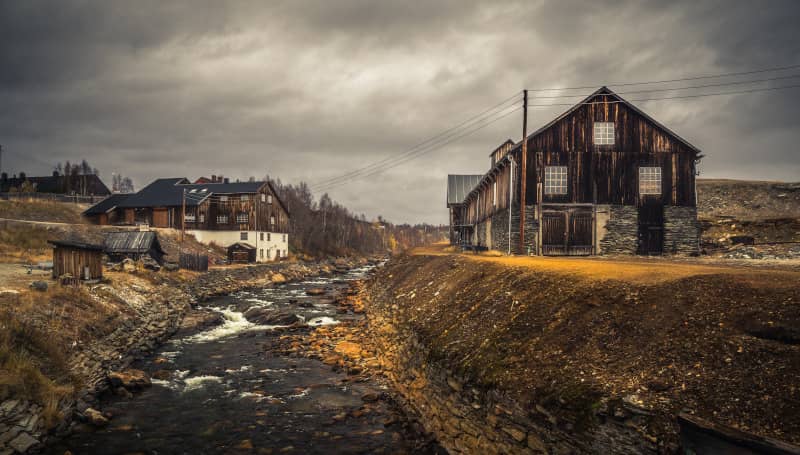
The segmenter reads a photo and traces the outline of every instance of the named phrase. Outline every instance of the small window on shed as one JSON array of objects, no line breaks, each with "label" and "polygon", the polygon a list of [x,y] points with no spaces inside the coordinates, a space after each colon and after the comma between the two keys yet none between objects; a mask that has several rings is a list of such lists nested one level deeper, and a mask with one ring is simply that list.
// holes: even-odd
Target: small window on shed
[{"label": "small window on shed", "polygon": [[567,194],[567,166],[546,166],[545,171],[544,194],[553,195],[562,195]]},{"label": "small window on shed", "polygon": [[662,175],[660,167],[639,167],[639,191],[640,195],[660,195],[662,192]]},{"label": "small window on shed", "polygon": [[249,217],[248,213],[242,212],[241,212],[237,214],[236,219],[237,223],[248,223],[249,219]]},{"label": "small window on shed", "polygon": [[594,122],[594,132],[593,136],[595,145],[613,145],[615,142],[615,130],[613,122]]},{"label": "small window on shed", "polygon": [[217,215],[216,220],[217,224],[227,224],[228,222],[228,216],[226,215]]},{"label": "small window on shed", "polygon": [[240,232],[240,240],[248,240],[248,232]]}]

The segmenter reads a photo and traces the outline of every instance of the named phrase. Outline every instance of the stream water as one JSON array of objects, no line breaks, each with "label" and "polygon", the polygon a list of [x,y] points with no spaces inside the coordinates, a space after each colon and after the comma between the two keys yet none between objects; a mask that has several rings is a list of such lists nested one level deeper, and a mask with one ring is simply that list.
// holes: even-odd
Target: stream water
[{"label": "stream water", "polygon": [[316,278],[303,282],[252,291],[243,291],[207,302],[205,306],[224,316],[224,324],[195,333],[179,334],[149,357],[132,366],[164,379],[153,379],[153,386],[130,398],[112,396],[100,401],[100,409],[113,415],[109,426],[99,429],[80,424],[72,435],[47,450],[51,453],[98,454],[303,453],[390,453],[415,451],[398,424],[387,427],[383,424],[393,412],[385,401],[364,405],[363,394],[381,392],[384,386],[375,381],[354,382],[317,360],[282,356],[271,351],[271,346],[282,333],[274,327],[253,324],[244,317],[245,310],[255,306],[291,311],[307,321],[308,325],[335,324],[358,315],[337,313],[337,306],[305,294],[309,288],[327,288],[331,294],[346,289],[349,281],[361,279],[370,269],[362,268],[331,278]]}]

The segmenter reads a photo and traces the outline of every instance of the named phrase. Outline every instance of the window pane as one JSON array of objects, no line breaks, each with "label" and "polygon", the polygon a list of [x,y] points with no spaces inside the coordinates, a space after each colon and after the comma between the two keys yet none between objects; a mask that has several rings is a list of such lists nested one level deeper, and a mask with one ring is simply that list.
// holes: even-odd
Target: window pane
[{"label": "window pane", "polygon": [[661,184],[662,180],[661,167],[639,167],[639,189],[640,195],[660,195],[662,192]]},{"label": "window pane", "polygon": [[567,194],[567,166],[546,166],[545,171],[544,194]]},{"label": "window pane", "polygon": [[594,144],[597,145],[613,145],[615,142],[615,137],[614,122],[594,122],[593,136]]}]

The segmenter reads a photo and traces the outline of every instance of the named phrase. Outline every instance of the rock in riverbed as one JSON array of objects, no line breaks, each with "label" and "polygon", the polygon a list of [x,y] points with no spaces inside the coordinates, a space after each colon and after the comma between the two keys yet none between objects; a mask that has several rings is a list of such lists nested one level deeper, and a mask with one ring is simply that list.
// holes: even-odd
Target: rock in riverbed
[{"label": "rock in riverbed", "polygon": [[318,296],[326,294],[327,290],[320,288],[313,288],[306,290],[306,294],[312,296]]},{"label": "rock in riverbed", "polygon": [[247,310],[244,314],[245,318],[252,323],[268,325],[290,325],[300,321],[299,317],[293,313],[262,308],[254,307]]},{"label": "rock in riverbed", "polygon": [[108,379],[112,387],[112,388],[123,387],[129,390],[136,390],[151,386],[152,384],[150,379],[144,371],[133,369],[129,369],[121,372],[110,372],[108,375]]},{"label": "rock in riverbed", "polygon": [[86,418],[88,422],[97,427],[104,427],[108,425],[109,421],[101,412],[93,408],[87,408],[83,414]]}]

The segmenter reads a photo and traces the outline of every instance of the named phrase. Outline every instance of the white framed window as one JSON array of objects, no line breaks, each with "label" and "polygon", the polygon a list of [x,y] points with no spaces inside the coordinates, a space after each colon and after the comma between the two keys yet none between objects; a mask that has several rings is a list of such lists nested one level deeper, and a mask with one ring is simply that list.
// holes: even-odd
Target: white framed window
[{"label": "white framed window", "polygon": [[261,197],[261,202],[265,202],[266,200],[266,195],[262,193],[260,197]]},{"label": "white framed window", "polygon": [[260,258],[263,259],[264,257],[264,250],[262,249],[260,249]]},{"label": "white framed window", "polygon": [[240,200],[243,201],[249,201],[250,199],[250,195],[246,194],[242,194],[241,196],[240,194]]},{"label": "white framed window", "polygon": [[262,233],[264,232],[260,233],[260,240],[263,241],[264,241],[264,233]]},{"label": "white framed window", "polygon": [[244,231],[246,232],[240,232],[240,240],[248,240],[248,232]]},{"label": "white framed window", "polygon": [[226,215],[217,215],[216,220],[217,224],[228,224],[228,216]]},{"label": "white framed window", "polygon": [[615,142],[615,128],[613,122],[594,122],[594,131],[593,136],[595,145],[613,145]]},{"label": "white framed window", "polygon": [[493,182],[493,206],[496,206],[497,204],[497,181]]},{"label": "white framed window", "polygon": [[273,202],[273,200],[272,195],[267,195],[267,203],[272,204]]},{"label": "white framed window", "polygon": [[194,223],[196,220],[196,218],[194,214],[185,214],[184,220],[186,221],[184,222]]},{"label": "white framed window", "polygon": [[239,223],[248,223],[249,219],[249,215],[245,212],[241,212],[237,214],[236,218],[236,222]]},{"label": "white framed window", "polygon": [[276,222],[275,217],[276,216],[270,216],[270,225],[275,225]]},{"label": "white framed window", "polygon": [[219,197],[219,201],[222,202],[227,202],[228,200],[228,196],[226,195],[222,195]]},{"label": "white framed window", "polygon": [[640,195],[660,195],[662,192],[662,173],[660,167],[639,167],[639,191]]},{"label": "white framed window", "polygon": [[567,166],[546,166],[545,169],[544,190],[544,194],[553,195],[563,195],[567,194]]},{"label": "white framed window", "polygon": [[286,242],[287,238],[286,240],[286,234],[283,234],[283,242]]},{"label": "white framed window", "polygon": [[271,241],[271,234],[269,233],[267,233],[267,241]]},{"label": "white framed window", "polygon": [[200,223],[204,223],[205,221],[205,214],[200,214],[199,217],[199,221]]}]

